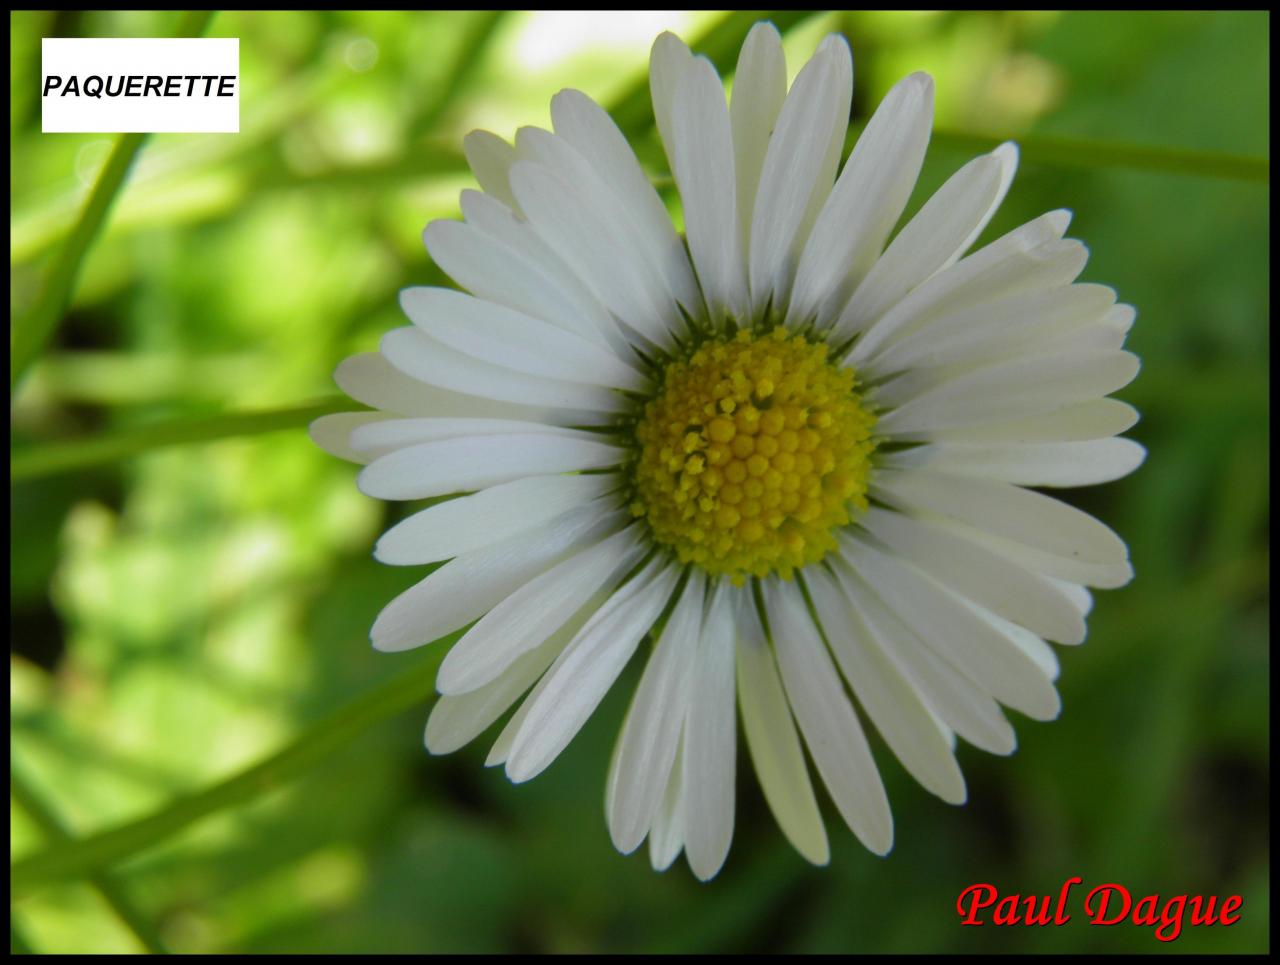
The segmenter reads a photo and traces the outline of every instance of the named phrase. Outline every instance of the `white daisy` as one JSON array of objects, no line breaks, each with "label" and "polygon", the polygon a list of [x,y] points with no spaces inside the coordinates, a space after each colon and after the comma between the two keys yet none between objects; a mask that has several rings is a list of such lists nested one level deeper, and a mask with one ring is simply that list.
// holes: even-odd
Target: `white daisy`
[{"label": "white daisy", "polygon": [[1081,242],[1064,239],[1069,213],[1053,211],[966,255],[1008,189],[1018,155],[1009,143],[961,168],[887,244],[919,172],[932,125],[932,79],[913,73],[887,94],[837,177],[850,106],[853,65],[846,41],[828,36],[788,90],[781,41],[772,24],[757,24],[741,49],[731,103],[714,68],[669,33],[657,38],[650,63],[654,113],[684,208],[684,239],[616,125],[586,95],[567,89],[552,99],[553,132],[523,127],[512,145],[485,131],[468,135],[464,149],[482,190],[462,193],[463,222],[433,221],[424,237],[434,261],[466,291],[410,287],[400,300],[413,325],[387,333],[378,352],[348,358],[335,373],[341,388],[376,411],[324,417],[312,434],[326,449],[362,463],[361,490],[388,501],[453,496],[403,520],[378,541],[376,558],[391,565],[443,564],[384,608],[371,630],[378,650],[403,651],[467,627],[443,661],[425,743],[436,754],[468,743],[516,705],[487,760],[521,783],[556,760],[639,649],[647,661],[608,770],[605,814],[614,845],[628,853],[648,838],[653,867],[664,870],[683,849],[696,876],[709,879],[724,864],[734,825],[737,711],[764,796],[788,839],[812,863],[828,861],[828,843],[802,746],[853,833],[877,855],[893,845],[891,810],[854,701],[908,771],[929,791],[954,804],[967,796],[954,754],[956,736],[998,755],[1016,747],[1002,704],[1040,721],[1058,715],[1057,658],[1047,642],[1080,644],[1093,587],[1119,587],[1132,577],[1124,542],[1091,516],[1027,487],[1074,486],[1120,478],[1142,462],[1143,448],[1116,436],[1137,420],[1130,406],[1103,397],[1132,380],[1139,361],[1120,347],[1135,315],[1107,287],[1074,283],[1088,256]]}]

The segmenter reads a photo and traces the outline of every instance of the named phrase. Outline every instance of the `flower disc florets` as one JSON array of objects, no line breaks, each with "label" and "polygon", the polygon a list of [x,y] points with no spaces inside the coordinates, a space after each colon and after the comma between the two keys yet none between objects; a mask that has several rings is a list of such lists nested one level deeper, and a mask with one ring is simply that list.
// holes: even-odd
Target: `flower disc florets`
[{"label": "flower disc florets", "polygon": [[775,572],[788,579],[796,568],[816,562],[837,545],[832,530],[849,523],[851,507],[864,508],[875,419],[855,390],[855,373],[828,360],[828,346],[779,327],[759,336],[746,331],[701,343],[687,358],[667,365],[658,393],[648,403],[635,431],[640,453],[634,470],[633,514],[646,518],[656,541],[671,547],[681,561],[738,581]]}]

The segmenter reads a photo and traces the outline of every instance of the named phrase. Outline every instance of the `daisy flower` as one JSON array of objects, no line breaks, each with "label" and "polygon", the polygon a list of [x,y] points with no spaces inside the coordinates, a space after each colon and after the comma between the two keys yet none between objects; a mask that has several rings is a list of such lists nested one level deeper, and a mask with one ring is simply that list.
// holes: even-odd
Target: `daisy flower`
[{"label": "daisy flower", "polygon": [[683,208],[683,238],[622,134],[604,110],[580,92],[565,89],[552,100],[553,131],[522,127],[512,144],[481,130],[465,138],[465,153],[482,190],[462,192],[463,221],[433,221],[424,232],[430,256],[463,289],[406,288],[400,302],[412,325],[388,332],[377,351],[344,360],[334,378],[346,393],[377,411],[323,417],[311,433],[328,450],[364,464],[358,486],[380,500],[436,500],[383,534],[374,555],[389,565],[443,564],[386,606],[371,629],[375,648],[399,652],[462,631],[443,660],[424,740],[433,754],[462,747],[514,708],[487,758],[519,783],[540,774],[566,747],[639,651],[645,663],[605,779],[605,815],[614,845],[629,854],[647,838],[653,867],[665,870],[683,850],[696,877],[710,879],[725,862],[734,824],[738,721],[763,794],[787,839],[812,863],[828,861],[828,841],[804,750],[849,829],[876,855],[891,850],[893,822],[864,719],[922,787],[955,805],[966,799],[955,738],[999,755],[1014,751],[1015,735],[1001,705],[1041,721],[1058,716],[1057,657],[1047,642],[1081,644],[1093,587],[1120,587],[1132,577],[1125,544],[1103,523],[1033,488],[1098,484],[1130,473],[1145,455],[1135,442],[1114,437],[1137,421],[1132,407],[1104,397],[1133,379],[1139,361],[1121,348],[1135,313],[1104,286],[1074,283],[1088,257],[1084,245],[1064,237],[1070,214],[1052,211],[966,255],[1010,187],[1018,152],[1008,143],[964,166],[894,235],[922,163],[932,124],[933,81],[917,72],[890,90],[840,169],[850,109],[853,63],[844,38],[828,36],[789,88],[779,33],[763,22],[744,41],[729,103],[714,67],[669,33],[654,43],[650,77],[654,114]]}]

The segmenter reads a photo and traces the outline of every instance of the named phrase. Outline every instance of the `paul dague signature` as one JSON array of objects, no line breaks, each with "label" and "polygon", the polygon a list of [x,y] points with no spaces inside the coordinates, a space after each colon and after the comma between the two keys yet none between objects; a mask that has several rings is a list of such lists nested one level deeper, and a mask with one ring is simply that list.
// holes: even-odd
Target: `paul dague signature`
[{"label": "paul dague signature", "polygon": [[[1127,923],[1155,928],[1154,936],[1163,943],[1178,939],[1184,926],[1231,925],[1239,921],[1243,898],[1238,894],[1226,898],[1180,895],[1170,897],[1161,904],[1159,895],[1148,895],[1135,901],[1129,890],[1120,884],[1106,883],[1092,888],[1083,899],[1083,912],[1092,924],[1105,926]],[[1071,877],[1064,883],[1055,901],[1053,896],[1000,895],[996,887],[985,883],[971,885],[960,892],[956,907],[963,926],[979,926],[988,923],[983,914],[989,911],[989,921],[996,925],[1060,926],[1071,920],[1068,908],[1071,888],[1084,882],[1080,877]]]}]

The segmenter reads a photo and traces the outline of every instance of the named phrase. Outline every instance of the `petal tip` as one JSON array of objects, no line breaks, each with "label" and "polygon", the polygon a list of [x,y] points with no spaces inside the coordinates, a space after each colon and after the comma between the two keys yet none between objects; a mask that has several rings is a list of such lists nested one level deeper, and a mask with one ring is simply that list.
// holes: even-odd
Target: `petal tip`
[{"label": "petal tip", "polygon": [[681,38],[671,31],[662,31],[655,39],[651,49],[651,58],[659,53],[660,49],[672,48],[677,51],[681,49],[688,53],[689,48]]},{"label": "petal tip", "polygon": [[474,146],[486,141],[495,141],[502,142],[505,146],[509,146],[501,137],[494,133],[485,129],[474,129],[466,134],[463,138],[464,153],[469,145]]},{"label": "petal tip", "polygon": [[915,71],[909,75],[906,79],[914,85],[918,87],[924,92],[931,94],[935,87],[935,81],[931,74],[926,71]]},{"label": "petal tip", "polygon": [[752,41],[753,36],[770,34],[774,38],[781,42],[781,36],[775,24],[770,20],[762,20],[755,23],[748,33],[744,42],[744,46]]},{"label": "petal tip", "polygon": [[1073,217],[1073,213],[1072,209],[1062,208],[1047,213],[1044,217],[1047,222],[1058,235],[1061,238],[1065,233],[1070,224]]},{"label": "petal tip", "polygon": [[357,475],[356,481],[357,487],[361,493],[372,498],[381,498],[371,491],[371,486],[376,489],[377,487],[370,483],[372,465],[363,468]]},{"label": "petal tip", "polygon": [[990,152],[990,156],[997,158],[1003,163],[1015,165],[1021,153],[1016,142],[1012,141],[1006,141],[998,146]]}]

